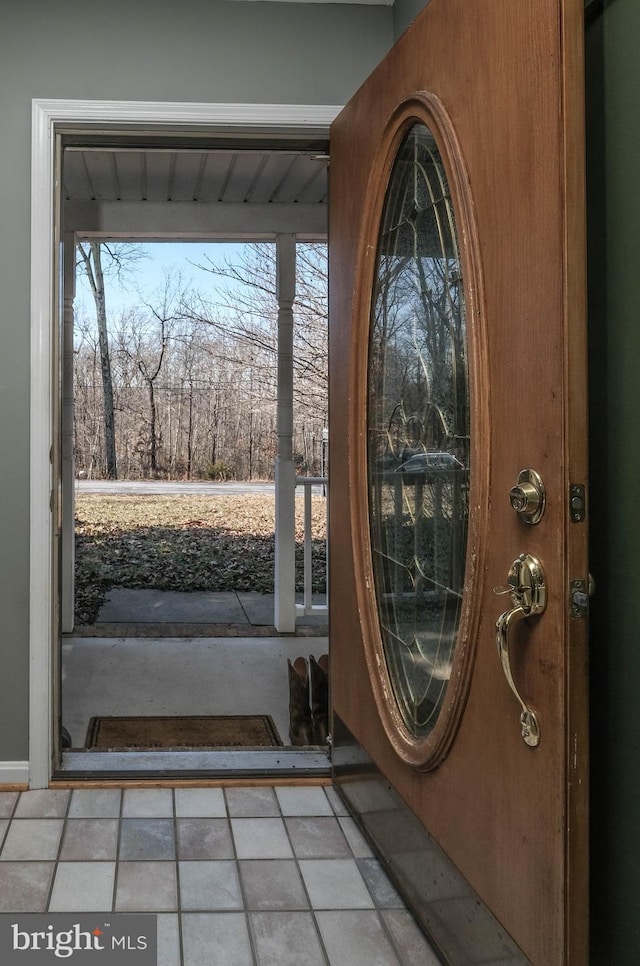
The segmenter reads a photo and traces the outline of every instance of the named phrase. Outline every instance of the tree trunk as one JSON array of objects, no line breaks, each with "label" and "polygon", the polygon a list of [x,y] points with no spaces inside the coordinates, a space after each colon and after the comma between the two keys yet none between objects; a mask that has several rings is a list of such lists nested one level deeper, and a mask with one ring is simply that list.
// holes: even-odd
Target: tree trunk
[{"label": "tree trunk", "polygon": [[90,284],[95,303],[99,340],[101,370],[104,404],[105,452],[107,479],[117,479],[117,467],[115,437],[115,415],[113,387],[108,339],[104,279],[101,260],[101,247],[99,242],[89,241],[90,254],[79,244],[78,249],[83,260],[86,274]]},{"label": "tree trunk", "polygon": [[157,457],[157,441],[156,412],[154,382],[152,379],[148,379],[149,405],[149,414],[150,438],[149,443],[150,465],[151,478],[156,479],[158,474]]}]

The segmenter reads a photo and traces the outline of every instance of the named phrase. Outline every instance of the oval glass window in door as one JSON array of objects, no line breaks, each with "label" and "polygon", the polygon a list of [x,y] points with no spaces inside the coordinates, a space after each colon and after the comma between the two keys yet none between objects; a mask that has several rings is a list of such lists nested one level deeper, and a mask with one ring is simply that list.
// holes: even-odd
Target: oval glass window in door
[{"label": "oval glass window in door", "polygon": [[464,294],[454,214],[445,168],[434,137],[424,122],[410,125],[395,157],[382,214],[371,307],[367,387],[367,468],[372,565],[383,654],[391,690],[409,737],[418,740],[428,737],[438,721],[450,682],[462,612],[469,511],[469,485],[471,452],[468,353]]}]

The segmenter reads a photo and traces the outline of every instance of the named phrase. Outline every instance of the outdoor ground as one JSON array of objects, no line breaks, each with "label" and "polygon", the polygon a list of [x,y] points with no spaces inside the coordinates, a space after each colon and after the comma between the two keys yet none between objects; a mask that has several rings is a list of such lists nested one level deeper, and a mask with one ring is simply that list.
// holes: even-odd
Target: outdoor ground
[{"label": "outdoor ground", "polygon": [[[252,591],[272,593],[274,589],[274,494],[195,496],[109,496],[77,493],[76,498],[76,624],[93,624],[108,589],[115,587],[165,589],[176,591]],[[321,497],[312,497],[312,519],[314,592],[324,592],[326,579],[325,560],[326,500]],[[297,589],[302,590],[303,501],[299,498],[296,502],[296,565]]]}]

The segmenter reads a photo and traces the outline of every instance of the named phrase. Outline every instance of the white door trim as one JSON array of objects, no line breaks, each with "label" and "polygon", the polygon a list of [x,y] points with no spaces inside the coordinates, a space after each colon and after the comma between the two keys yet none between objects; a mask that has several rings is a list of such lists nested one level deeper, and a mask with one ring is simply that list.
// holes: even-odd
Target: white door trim
[{"label": "white door trim", "polygon": [[53,564],[54,543],[51,496],[54,483],[50,456],[53,442],[52,379],[52,353],[56,328],[54,321],[58,309],[54,306],[55,232],[54,218],[55,180],[55,137],[57,129],[71,125],[89,128],[130,125],[133,132],[161,128],[198,129],[230,134],[250,131],[265,135],[315,131],[328,137],[329,126],[342,107],[333,105],[221,104],[34,99],[32,103],[31,243],[30,527],[30,740],[29,780],[31,788],[46,788],[51,777],[53,742],[53,657],[58,635],[53,618],[54,611]]}]

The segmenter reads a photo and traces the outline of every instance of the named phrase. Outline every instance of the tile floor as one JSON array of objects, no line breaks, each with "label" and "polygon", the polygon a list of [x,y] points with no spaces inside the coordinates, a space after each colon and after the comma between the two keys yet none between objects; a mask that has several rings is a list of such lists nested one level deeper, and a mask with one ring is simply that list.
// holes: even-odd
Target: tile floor
[{"label": "tile floor", "polygon": [[0,912],[149,912],[158,914],[159,966],[411,966],[437,966],[439,962],[333,789],[327,786],[283,787],[256,786],[168,788],[115,788],[0,792]]}]

